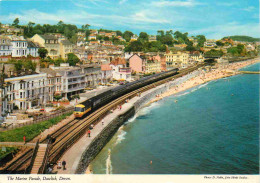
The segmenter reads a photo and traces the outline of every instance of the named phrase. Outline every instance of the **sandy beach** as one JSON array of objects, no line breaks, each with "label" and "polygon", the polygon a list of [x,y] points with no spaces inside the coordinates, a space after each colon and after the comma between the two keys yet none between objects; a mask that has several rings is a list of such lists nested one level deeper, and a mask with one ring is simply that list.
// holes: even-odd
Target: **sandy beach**
[{"label": "sandy beach", "polygon": [[208,71],[206,71],[202,70],[199,76],[193,78],[188,80],[180,85],[171,88],[166,92],[159,96],[154,99],[147,104],[148,105],[159,100],[160,100],[165,97],[176,94],[183,91],[196,86],[199,85],[206,83],[210,81],[215,80],[222,78],[229,77],[234,75],[239,74],[238,70],[249,65],[251,65],[255,63],[260,62],[260,58],[259,57],[254,59],[246,61],[234,63],[226,64],[228,65],[223,65],[217,64],[215,68]]}]

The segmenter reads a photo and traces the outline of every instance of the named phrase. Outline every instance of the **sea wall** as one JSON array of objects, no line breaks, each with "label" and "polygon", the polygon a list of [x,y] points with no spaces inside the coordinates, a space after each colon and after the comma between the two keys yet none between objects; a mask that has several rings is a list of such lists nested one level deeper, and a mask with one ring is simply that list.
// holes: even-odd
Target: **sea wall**
[{"label": "sea wall", "polygon": [[150,90],[141,95],[141,97],[135,102],[134,102],[132,107],[131,107],[126,111],[111,121],[109,123],[99,134],[96,138],[94,138],[90,145],[86,147],[86,149],[83,153],[80,160],[76,170],[75,172],[76,174],[80,174],[85,173],[86,168],[87,168],[90,163],[98,154],[102,149],[109,141],[117,131],[119,128],[121,126],[130,118],[141,108],[158,94],[161,94],[173,87],[184,82],[193,77],[197,76],[200,72],[201,71],[195,71],[191,73],[182,77],[157,87]]}]

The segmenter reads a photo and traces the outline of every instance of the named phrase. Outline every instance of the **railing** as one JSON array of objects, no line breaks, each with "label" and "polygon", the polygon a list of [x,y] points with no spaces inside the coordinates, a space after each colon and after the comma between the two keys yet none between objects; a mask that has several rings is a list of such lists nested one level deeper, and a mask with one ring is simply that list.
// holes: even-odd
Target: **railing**
[{"label": "railing", "polygon": [[64,108],[66,109],[56,111],[54,114],[48,115],[44,115],[36,117],[31,121],[25,122],[26,123],[17,124],[13,124],[15,123],[8,125],[10,126],[7,126],[0,128],[0,131],[5,131],[21,127],[28,125],[34,124],[44,121],[60,116],[69,112],[72,112],[74,108],[75,107],[70,107],[68,108]]},{"label": "railing", "polygon": [[47,147],[45,152],[42,164],[40,168],[39,169],[38,174],[45,174],[46,172],[47,166],[49,165],[48,161],[49,163],[49,153],[52,147],[52,138],[49,136]]},{"label": "railing", "polygon": [[27,168],[25,172],[27,173],[25,174],[30,174],[31,171],[36,157],[39,147],[39,140],[38,140],[34,149],[30,164],[28,168]]}]

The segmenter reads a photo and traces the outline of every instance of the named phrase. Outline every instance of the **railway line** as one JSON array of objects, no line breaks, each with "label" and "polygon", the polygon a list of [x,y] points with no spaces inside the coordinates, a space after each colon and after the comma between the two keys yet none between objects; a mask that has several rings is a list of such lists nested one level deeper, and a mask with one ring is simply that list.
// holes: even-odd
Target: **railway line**
[{"label": "railway line", "polygon": [[[55,163],[62,155],[65,151],[69,148],[79,139],[83,136],[90,125],[99,122],[110,110],[123,103],[126,99],[130,99],[138,94],[165,83],[174,79],[180,77],[189,73],[195,70],[204,65],[203,63],[199,65],[195,66],[181,70],[178,74],[169,77],[148,85],[142,87],[138,89],[124,95],[101,107],[87,116],[83,119],[75,119],[69,122],[65,125],[61,127],[51,134],[50,135],[55,141],[51,145],[49,153],[47,158],[50,163]],[[33,154],[33,149],[27,150],[18,157],[13,160],[5,167],[1,171],[2,173],[6,173],[10,174],[15,173],[29,173],[25,171],[28,167]],[[47,143],[48,139],[47,138],[40,140],[40,143]]]}]

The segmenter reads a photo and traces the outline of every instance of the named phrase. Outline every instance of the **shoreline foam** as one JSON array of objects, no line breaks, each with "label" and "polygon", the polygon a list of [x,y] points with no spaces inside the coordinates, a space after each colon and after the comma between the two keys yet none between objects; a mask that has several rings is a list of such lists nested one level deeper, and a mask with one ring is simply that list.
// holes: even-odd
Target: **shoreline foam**
[{"label": "shoreline foam", "polygon": [[244,67],[260,62],[260,58],[256,58],[256,59],[241,62],[233,63],[227,64],[229,65],[221,66],[220,65],[215,69],[208,72],[204,71],[202,71],[199,75],[199,76],[194,77],[186,81],[181,84],[171,88],[167,91],[162,94],[161,96],[157,97],[146,104],[145,106],[149,106],[150,104],[158,101],[166,97],[182,92],[197,86],[207,83],[211,81],[216,80],[223,78],[225,78],[239,74],[238,70]]}]

